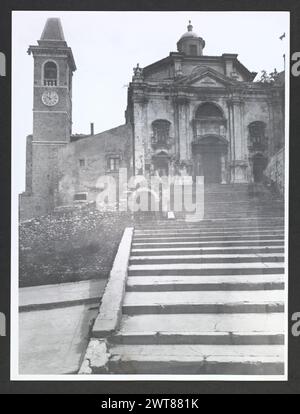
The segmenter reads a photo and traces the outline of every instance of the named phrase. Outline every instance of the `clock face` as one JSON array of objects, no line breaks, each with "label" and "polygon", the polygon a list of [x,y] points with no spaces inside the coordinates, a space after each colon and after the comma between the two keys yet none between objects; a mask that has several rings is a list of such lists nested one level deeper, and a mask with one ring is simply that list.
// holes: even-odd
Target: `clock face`
[{"label": "clock face", "polygon": [[59,96],[58,96],[57,92],[53,91],[45,91],[42,96],[42,101],[45,105],[49,106],[53,106],[57,104],[59,100]]}]

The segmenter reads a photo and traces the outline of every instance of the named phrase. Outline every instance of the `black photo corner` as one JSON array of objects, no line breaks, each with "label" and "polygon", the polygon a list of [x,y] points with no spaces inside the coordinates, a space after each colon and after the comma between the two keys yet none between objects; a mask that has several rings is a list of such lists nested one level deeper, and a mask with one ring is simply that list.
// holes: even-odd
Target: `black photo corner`
[{"label": "black photo corner", "polygon": [[[86,404],[102,409],[120,408],[129,411],[147,408],[200,408],[201,396],[205,394],[300,394],[300,3],[296,0],[242,0],[239,1],[226,0],[200,0],[187,2],[174,1],[136,1],[121,2],[116,0],[113,1],[71,0],[2,0],[0,4],[0,185],[1,185],[0,208],[0,394],[89,394],[97,397],[91,398]],[[20,311],[26,316],[18,322],[27,326],[33,321],[30,319],[30,313],[44,312],[59,307],[61,325],[67,324],[66,319],[80,324],[87,324],[80,342],[69,345],[74,347],[74,364],[62,360],[62,365],[66,363],[66,374],[63,379],[52,380],[46,374],[45,379],[41,360],[34,365],[34,361],[26,365],[26,352],[28,352],[28,361],[33,356],[30,354],[30,347],[36,346],[36,339],[31,336],[26,337],[28,349],[20,359],[26,377],[17,379],[11,379],[12,351],[20,333],[16,329],[12,329],[12,319],[16,313],[11,308],[18,303],[15,298],[12,303],[12,298],[16,294],[12,269],[17,269],[11,261],[11,258],[16,256],[11,254],[12,247],[12,171],[14,171],[13,162],[20,162],[12,157],[12,145],[17,146],[19,144],[12,142],[13,122],[16,122],[12,119],[13,38],[12,14],[14,11],[47,11],[50,18],[47,22],[42,18],[43,32],[32,38],[31,46],[28,44],[30,57],[26,56],[31,65],[31,77],[28,82],[33,82],[36,90],[44,89],[41,93],[41,99],[34,96],[33,113],[35,118],[33,135],[27,137],[26,186],[44,186],[42,191],[53,197],[53,189],[49,183],[47,190],[44,184],[63,173],[59,170],[59,162],[67,169],[72,156],[76,158],[77,177],[80,180],[93,162],[90,163],[88,157],[95,157],[94,151],[104,151],[101,159],[104,174],[114,177],[119,167],[128,165],[133,171],[133,175],[137,175],[144,169],[145,173],[159,176],[177,169],[182,176],[186,172],[192,177],[198,174],[210,177],[208,197],[215,197],[216,192],[220,191],[218,201],[220,204],[228,202],[231,197],[245,204],[249,201],[238,200],[238,197],[247,197],[243,191],[250,173],[244,173],[245,169],[238,159],[233,168],[226,170],[229,161],[224,154],[232,150],[226,147],[225,136],[232,134],[237,117],[240,116],[234,105],[239,103],[232,100],[232,116],[226,119],[226,113],[220,105],[200,104],[191,122],[191,134],[194,134],[192,146],[193,160],[183,162],[172,153],[172,139],[176,136],[176,124],[178,127],[179,135],[184,129],[182,125],[180,115],[175,119],[174,126],[170,121],[164,121],[166,117],[157,110],[156,121],[152,122],[148,150],[152,151],[152,158],[146,155],[144,164],[140,163],[140,148],[145,147],[145,138],[140,136],[145,132],[137,114],[144,113],[145,107],[151,107],[150,91],[156,81],[161,65],[174,64],[174,79],[179,92],[175,107],[179,114],[187,104],[186,102],[193,93],[192,82],[197,83],[197,87],[209,88],[220,88],[225,84],[233,88],[237,81],[252,82],[257,73],[251,72],[235,56],[228,53],[222,55],[225,74],[218,73],[217,65],[219,64],[216,56],[206,62],[204,70],[196,66],[192,74],[187,74],[183,71],[195,57],[200,61],[205,59],[205,33],[195,24],[184,20],[178,30],[178,35],[183,34],[187,25],[187,32],[178,39],[172,40],[178,51],[170,53],[170,56],[150,65],[143,70],[134,60],[131,66],[135,65],[131,83],[122,88],[128,87],[128,101],[125,116],[126,124],[95,135],[93,119],[87,134],[73,134],[68,129],[72,122],[72,71],[76,71],[74,44],[68,43],[68,31],[61,32],[65,28],[62,20],[62,28],[59,20],[55,18],[55,12],[123,12],[124,14],[132,12],[290,12],[289,53],[284,56],[285,68],[290,68],[289,76],[289,136],[285,138],[289,140],[289,153],[285,154],[285,160],[289,160],[289,178],[285,181],[289,188],[288,206],[288,251],[285,250],[283,254],[288,255],[288,332],[285,335],[284,344],[279,332],[274,334],[271,340],[267,338],[259,340],[257,347],[262,347],[268,345],[278,348],[285,345],[288,351],[287,380],[268,380],[267,375],[275,376],[282,373],[272,358],[268,356],[266,362],[263,356],[261,369],[249,364],[240,368],[240,362],[237,362],[232,374],[225,366],[223,356],[219,357],[221,370],[216,369],[212,363],[210,366],[209,359],[205,357],[203,363],[207,368],[202,372],[200,367],[201,379],[194,378],[186,380],[182,378],[172,378],[172,374],[195,374],[189,358],[184,355],[181,361],[170,368],[163,355],[162,360],[157,362],[155,358],[155,346],[169,347],[172,335],[160,335],[159,331],[151,338],[142,332],[143,325],[134,325],[141,331],[125,333],[125,329],[131,329],[130,320],[141,318],[142,321],[149,321],[149,331],[153,330],[153,321],[149,319],[151,312],[155,314],[154,320],[162,320],[169,314],[171,323],[176,323],[176,312],[182,308],[183,319],[189,321],[188,316],[201,317],[197,314],[197,309],[207,309],[207,318],[211,318],[214,313],[211,309],[222,309],[212,305],[209,309],[206,298],[204,304],[194,304],[184,308],[181,302],[180,293],[183,297],[189,293],[189,289],[200,290],[199,284],[209,279],[209,271],[200,274],[204,277],[200,283],[200,276],[191,272],[186,274],[186,279],[177,272],[175,276],[170,272],[162,276],[160,273],[150,273],[151,260],[167,269],[168,263],[175,269],[179,259],[175,256],[183,254],[174,248],[174,240],[181,231],[183,237],[177,246],[187,250],[183,263],[188,263],[188,258],[195,254],[195,250],[186,247],[200,241],[191,232],[195,231],[195,220],[190,220],[186,226],[182,224],[182,216],[175,212],[175,221],[170,207],[167,213],[158,218],[158,213],[155,213],[155,220],[145,224],[145,218],[140,218],[133,237],[130,229],[136,226],[133,224],[133,214],[120,213],[112,223],[107,224],[103,218],[104,228],[108,229],[107,236],[101,238],[101,243],[95,239],[95,223],[91,220],[102,219],[104,213],[92,210],[95,201],[88,199],[88,190],[79,190],[72,193],[72,202],[77,205],[76,210],[63,209],[53,205],[51,212],[42,202],[39,204],[38,198],[31,197],[26,187],[25,196],[20,197],[22,204],[25,197],[24,209],[17,214],[24,214],[24,226],[21,231],[21,236],[24,237],[24,249],[19,251],[19,257],[25,257],[22,267],[26,278],[21,280],[19,288],[28,292],[33,285],[37,290],[39,298],[29,302],[31,299],[30,295],[19,303]],[[257,310],[265,306],[266,312],[279,312],[277,292],[283,288],[277,258],[273,256],[283,253],[282,239],[274,235],[280,235],[280,224],[271,217],[262,216],[259,219],[265,229],[261,232],[270,233],[271,247],[267,244],[270,240],[259,238],[256,246],[254,241],[250,242],[250,250],[253,248],[253,256],[259,256],[262,250],[270,259],[267,263],[266,275],[270,267],[275,270],[271,282],[266,283],[264,277],[262,282],[258,282],[259,272],[251,272],[256,282],[250,282],[249,300],[254,297],[255,289],[269,289],[270,297],[275,299],[266,305],[256,305],[255,311],[248,305],[235,313],[242,315],[248,312],[253,312],[253,317],[263,318],[263,310]],[[51,230],[51,238],[55,239],[55,233],[60,234],[59,246],[55,259],[64,266],[75,267],[76,262],[76,275],[68,271],[59,282],[63,282],[59,295],[50,304],[43,296],[47,285],[41,281],[41,274],[47,274],[48,253],[38,262],[34,250],[38,244],[46,243],[47,236],[40,234],[35,245],[32,240],[36,236],[33,230],[38,228],[45,232]],[[268,158],[264,155],[264,160],[258,154],[266,154],[264,146],[268,145],[267,135],[270,135],[269,128],[265,134],[263,123],[248,121],[248,148],[252,161],[253,173],[249,181],[254,182],[253,187],[255,189],[263,187],[262,171],[266,167],[261,167]],[[202,238],[207,237],[205,231],[223,238],[216,244],[216,255],[221,255],[216,264],[221,262],[224,252],[222,249],[227,243],[233,258],[238,243],[245,247],[251,233],[257,231],[251,225],[243,230],[248,236],[240,234],[241,242],[228,242],[230,234],[221,236],[216,233],[217,224],[214,225],[214,214],[217,215],[219,211],[216,205],[211,204],[213,214],[203,219],[207,221],[207,229],[200,223]],[[116,355],[112,358],[108,356],[105,340],[100,339],[107,337],[106,330],[112,330],[111,325],[115,317],[115,309],[111,304],[119,301],[119,292],[126,290],[125,305],[123,301],[120,306],[126,314],[126,319],[123,314],[123,331],[111,334],[112,344],[111,345]],[[80,267],[87,268],[90,275],[95,270],[87,264],[86,257],[93,257],[99,248],[104,258],[97,265],[104,267],[108,280],[107,285],[93,280],[93,276],[79,279]],[[130,238],[134,253],[131,252],[128,268],[130,282],[126,288],[120,283],[120,276],[126,264],[120,251],[126,253],[126,238]],[[261,81],[269,83],[269,91],[273,88],[274,92],[268,94],[269,103],[280,92],[280,73],[265,74]],[[259,206],[252,207],[260,211],[261,206],[267,205],[267,209],[280,211],[280,197],[268,181],[269,191],[273,191],[272,200],[268,205],[267,200],[267,189],[261,196],[264,199]],[[178,304],[171,304],[166,300],[167,305],[161,305],[157,311],[153,311],[156,305],[151,302],[152,295],[156,293],[156,285],[161,285],[157,297],[163,300],[169,295],[178,295]],[[135,355],[131,362],[125,358],[120,362],[117,360],[117,353],[126,346],[140,346],[141,355]],[[71,216],[84,226],[83,238],[69,231],[66,224]],[[143,366],[143,346],[146,336],[153,350],[153,364],[151,358],[147,359]],[[71,286],[71,283],[78,282],[85,287],[75,299],[73,290],[63,292],[63,286]],[[105,60],[101,50],[97,50],[97,39],[92,40],[95,42],[94,48],[100,62],[103,56],[103,62],[93,76],[101,76],[102,67],[110,63]],[[106,313],[98,315],[99,297],[92,294],[90,289],[101,289],[101,295],[105,292],[100,307],[107,306]],[[239,344],[235,338],[231,339],[233,342],[225,342],[229,340],[225,338],[223,343],[214,344],[213,349],[224,345],[226,349],[234,343],[235,346],[248,346],[245,338]],[[66,158],[61,161],[60,149],[46,154],[45,148],[63,146],[68,141],[70,152],[66,146]],[[163,85],[159,93],[164,94],[163,103],[158,108],[166,107],[173,102],[169,96],[172,93]],[[149,302],[132,304],[132,299],[144,294],[148,286],[150,299]],[[75,246],[74,255],[64,262],[63,249],[69,252],[70,249],[67,245],[69,239]],[[161,239],[164,237],[158,232],[169,232],[169,236],[164,236],[171,246],[174,256],[169,252],[166,252]],[[148,89],[144,87],[148,97],[139,95],[139,100],[134,101],[134,95],[140,93],[143,82],[150,78]],[[193,334],[198,342],[185,342],[200,349],[201,340],[208,346],[210,339],[200,339],[199,333]],[[180,292],[180,288],[167,286],[172,276],[186,287]],[[238,230],[232,218],[235,210],[227,215],[231,228],[225,231],[232,232]],[[36,260],[35,266],[40,266],[43,270],[30,275],[30,260]],[[40,125],[46,125],[42,145],[37,145]],[[278,32],[278,49],[288,37],[288,33]],[[38,162],[41,173],[46,177],[44,183],[33,171]],[[43,111],[57,113],[54,123],[44,116]],[[247,288],[233,288],[232,298],[238,297],[239,291],[242,296]],[[128,143],[133,135],[135,138],[132,145],[132,156],[127,159]],[[176,335],[179,345],[184,347],[186,334]],[[131,374],[151,374],[155,377],[134,379]],[[62,302],[61,296],[67,295],[66,301],[73,301],[70,308],[68,303],[58,307],[57,303]],[[49,270],[49,281],[51,276],[52,290],[59,283]],[[54,142],[50,142],[54,128],[61,137]],[[114,374],[130,374],[130,379],[113,378]],[[280,121],[274,121],[274,137],[281,127]],[[222,305],[230,325],[230,316],[234,312]],[[223,37],[223,27],[215,27],[217,36]],[[86,155],[86,150],[82,143],[90,142],[90,155]],[[59,184],[69,186],[72,180],[69,176]],[[76,322],[76,312],[89,311]],[[249,268],[254,269],[257,257],[249,260]],[[204,289],[209,296],[212,289],[210,281]],[[211,128],[206,135],[203,133],[203,125],[210,125]],[[55,167],[48,173],[47,169],[49,164],[58,162]],[[41,316],[40,324],[52,324]],[[207,256],[206,262],[209,269],[213,260]],[[23,136],[18,138],[26,141],[26,134],[32,133],[26,130]],[[93,363],[96,353],[101,354],[94,366]],[[238,279],[239,273],[233,273],[243,286],[247,283]],[[147,243],[152,255],[143,250]],[[100,374],[101,378],[93,378],[88,374]],[[159,373],[169,375],[169,378],[159,378]],[[184,145],[178,144],[183,158]],[[224,52],[235,52],[229,45]],[[36,380],[30,372],[32,366],[34,374],[38,373]],[[214,146],[209,147],[208,140],[214,140]],[[17,166],[25,173],[25,164]],[[245,375],[255,375],[255,378],[241,378]],[[53,353],[59,353],[61,350],[54,346]],[[222,287],[215,295],[222,297]],[[154,287],[149,287],[149,281],[151,279],[155,285]],[[112,312],[114,316],[106,319],[108,312]],[[139,268],[138,265],[143,258],[146,261]],[[211,380],[210,375],[218,375],[218,378]],[[31,157],[31,167],[28,167],[28,157]],[[83,241],[88,240],[88,246],[83,247]],[[203,248],[207,248],[211,242],[208,240]],[[46,217],[45,225],[41,225],[41,220]],[[74,380],[73,375],[79,375],[80,379]],[[113,21],[111,22],[111,31],[114,32]],[[105,143],[99,147],[100,138]],[[55,43],[55,51],[51,49],[53,42]],[[63,374],[57,367],[57,375]],[[168,80],[161,81],[164,85],[168,84]],[[30,228],[31,233],[26,234],[26,229]],[[164,285],[161,280],[164,276],[166,281]],[[226,185],[226,191],[219,189]],[[244,280],[248,277],[244,270]],[[113,45],[118,46],[117,38]],[[235,260],[233,268],[238,267]],[[140,268],[145,274],[138,273]],[[22,73],[22,67],[16,69]],[[205,92],[208,98],[211,92]],[[235,155],[238,149],[232,149]],[[111,358],[108,364],[105,358]],[[66,116],[67,121],[59,116]],[[277,150],[280,146],[276,140]],[[25,57],[27,50],[22,51]],[[88,189],[91,184],[89,182],[86,186]],[[49,331],[49,342],[52,331]],[[257,162],[257,170],[253,166]],[[217,216],[216,224],[221,216]],[[113,253],[111,261],[108,257]],[[234,375],[239,374],[235,381]],[[119,70],[122,71],[122,61]],[[64,204],[70,204],[69,199]],[[107,249],[102,244],[107,243]],[[164,30],[168,30],[168,23]],[[141,26],[138,27],[136,37]],[[78,27],[78,31],[85,29]],[[255,283],[262,287],[255,287]],[[275,322],[278,315],[274,315]],[[212,155],[214,150],[217,156]],[[200,266],[194,265],[197,270]],[[118,24],[123,20],[119,18]],[[215,65],[213,68],[206,66]],[[153,32],[157,29],[153,26]],[[149,33],[149,45],[151,33]],[[148,239],[151,236],[154,241]],[[29,254],[28,259],[24,255]],[[39,351],[36,354],[39,359]],[[73,377],[69,380],[68,375]],[[15,152],[19,149],[15,147]]]}]

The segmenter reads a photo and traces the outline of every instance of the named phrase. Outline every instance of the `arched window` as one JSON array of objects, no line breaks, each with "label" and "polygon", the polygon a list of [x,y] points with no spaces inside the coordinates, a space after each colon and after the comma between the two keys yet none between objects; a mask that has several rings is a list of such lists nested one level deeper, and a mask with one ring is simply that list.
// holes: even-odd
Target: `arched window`
[{"label": "arched window", "polygon": [[226,133],[226,119],[224,118],[222,110],[215,104],[210,102],[205,102],[207,103],[200,104],[197,109],[195,114],[194,125],[194,139],[198,139],[198,138],[208,134],[211,134],[224,136]]},{"label": "arched window", "polygon": [[249,135],[250,147],[255,151],[259,150],[263,150],[266,143],[265,131],[266,127],[265,123],[260,121],[255,121],[248,125]]},{"label": "arched window", "polygon": [[58,73],[57,66],[55,62],[49,61],[50,62],[46,62],[44,66],[44,86],[57,86],[58,82]]},{"label": "arched window", "polygon": [[197,109],[195,116],[195,118],[223,118],[223,114],[219,107],[212,103],[203,103],[205,104],[201,104]]},{"label": "arched window", "polygon": [[171,122],[167,121],[168,120],[158,119],[160,120],[156,120],[152,123],[153,135],[153,141],[157,144],[165,144],[168,142]]}]

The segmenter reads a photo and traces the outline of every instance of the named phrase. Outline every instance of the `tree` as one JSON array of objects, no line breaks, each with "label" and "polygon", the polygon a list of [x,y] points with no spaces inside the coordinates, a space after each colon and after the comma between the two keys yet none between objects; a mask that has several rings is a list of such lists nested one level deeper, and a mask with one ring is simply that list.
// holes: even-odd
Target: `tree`
[{"label": "tree", "polygon": [[279,74],[276,68],[275,67],[274,71],[268,74],[266,70],[262,70],[260,79],[257,81],[260,83],[264,83],[273,84],[278,79],[279,75]]}]

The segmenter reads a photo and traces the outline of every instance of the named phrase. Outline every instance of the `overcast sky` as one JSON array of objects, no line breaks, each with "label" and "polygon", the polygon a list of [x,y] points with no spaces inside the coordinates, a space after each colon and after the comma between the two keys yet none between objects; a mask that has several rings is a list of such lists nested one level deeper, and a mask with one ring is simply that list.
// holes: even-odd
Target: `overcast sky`
[{"label": "overcast sky", "polygon": [[[192,20],[194,31],[206,40],[205,55],[221,55],[225,53],[237,53],[241,62],[251,71],[259,72],[264,69],[271,73],[275,67],[279,71],[284,69],[283,56],[289,43],[289,14],[285,12],[125,12],[18,12],[13,12],[13,40],[12,45],[13,73],[13,172],[15,185],[19,191],[24,191],[25,169],[25,148],[26,136],[32,132],[33,72],[33,58],[26,53],[29,45],[35,45],[41,34],[47,17],[61,17],[66,41],[72,48],[77,68],[73,78],[73,133],[89,133],[90,122],[94,122],[96,133],[124,123],[124,112],[126,108],[127,88],[132,76],[132,68],[139,62],[141,67],[145,66],[165,57],[172,51],[176,51],[176,44],[181,35],[186,31],[188,20]],[[283,42],[279,38],[286,31],[287,37]]]}]

